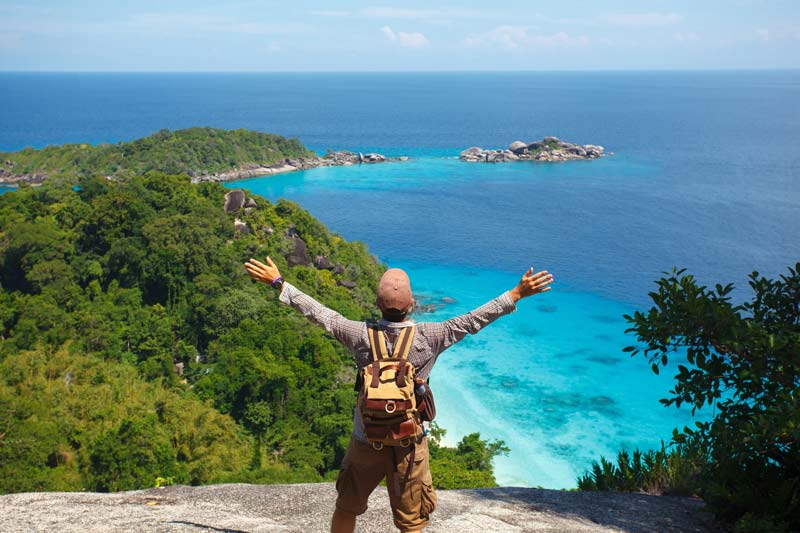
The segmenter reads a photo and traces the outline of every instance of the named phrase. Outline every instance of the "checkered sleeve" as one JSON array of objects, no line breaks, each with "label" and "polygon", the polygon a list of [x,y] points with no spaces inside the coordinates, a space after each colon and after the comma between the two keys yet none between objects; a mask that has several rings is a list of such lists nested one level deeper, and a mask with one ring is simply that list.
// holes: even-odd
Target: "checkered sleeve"
[{"label": "checkered sleeve", "polygon": [[485,304],[467,313],[439,323],[430,323],[433,329],[428,337],[429,344],[433,353],[438,354],[464,338],[468,334],[475,334],[483,328],[497,319],[516,310],[516,306],[509,293],[505,293],[491,300]]},{"label": "checkered sleeve", "polygon": [[366,334],[365,322],[349,320],[337,312],[325,306],[287,282],[285,282],[278,300],[289,305],[301,313],[312,322],[322,327],[332,335],[352,352],[356,352],[361,340]]}]

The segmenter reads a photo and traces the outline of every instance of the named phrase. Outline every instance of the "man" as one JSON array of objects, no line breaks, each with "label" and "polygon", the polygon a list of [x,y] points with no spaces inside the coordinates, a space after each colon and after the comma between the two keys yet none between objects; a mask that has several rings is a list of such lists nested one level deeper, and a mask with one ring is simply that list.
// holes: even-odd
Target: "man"
[{"label": "man", "polygon": [[[386,479],[395,525],[403,532],[421,531],[428,523],[436,501],[429,468],[427,439],[423,438],[413,446],[387,446],[377,449],[367,439],[360,411],[355,409],[353,433],[336,482],[338,496],[331,526],[332,533],[352,533],[355,528],[356,517],[366,511],[369,496],[382,480]],[[409,278],[401,269],[388,269],[380,280],[376,303],[383,317],[378,326],[386,340],[388,354],[392,352],[402,330],[415,325],[416,332],[407,356],[419,379],[426,380],[439,354],[466,336],[475,333],[496,319],[515,310],[519,299],[550,290],[553,277],[546,271],[534,273],[532,266],[515,287],[471,312],[439,323],[425,322],[417,324],[407,318],[414,305]],[[283,280],[275,264],[267,256],[265,264],[251,258],[244,266],[253,279],[270,284],[280,291],[279,300],[301,312],[311,321],[326,329],[353,354],[359,369],[371,362],[371,347],[367,323],[349,320],[318,302]]]}]

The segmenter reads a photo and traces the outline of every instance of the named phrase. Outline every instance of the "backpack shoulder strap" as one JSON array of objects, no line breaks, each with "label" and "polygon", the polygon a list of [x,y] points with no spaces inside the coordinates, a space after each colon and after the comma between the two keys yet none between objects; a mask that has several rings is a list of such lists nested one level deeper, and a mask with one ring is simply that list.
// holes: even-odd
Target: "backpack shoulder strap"
[{"label": "backpack shoulder strap", "polygon": [[416,326],[414,325],[403,328],[395,343],[392,357],[399,359],[407,359],[412,343],[415,332]]},{"label": "backpack shoulder strap", "polygon": [[377,325],[368,323],[367,326],[368,336],[370,344],[370,348],[373,361],[389,358],[384,335]]}]

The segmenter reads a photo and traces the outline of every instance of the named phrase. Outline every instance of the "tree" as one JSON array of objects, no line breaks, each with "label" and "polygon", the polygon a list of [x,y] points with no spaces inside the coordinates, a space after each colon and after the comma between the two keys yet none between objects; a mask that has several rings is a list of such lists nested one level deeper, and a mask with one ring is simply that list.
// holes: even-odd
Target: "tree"
[{"label": "tree", "polygon": [[117,428],[111,429],[99,437],[92,449],[90,456],[90,483],[93,490],[107,492],[135,489],[152,486],[157,477],[176,477],[180,472],[168,435],[151,414],[140,417],[124,419]]},{"label": "tree", "polygon": [[674,270],[658,282],[658,290],[650,294],[654,304],[651,310],[624,317],[632,325],[627,331],[636,335],[638,344],[624,349],[633,354],[643,353],[655,373],[668,366],[671,356],[686,362],[677,366],[676,383],[668,398],[661,400],[665,406],[690,404],[693,412],[706,406],[714,406],[715,415],[710,422],[695,422],[696,428],[673,432],[673,440],[679,445],[705,450],[709,456],[701,480],[701,493],[712,508],[724,518],[734,520],[743,517],[747,523],[765,516],[786,528],[800,529],[800,267],[800,262],[775,281],[754,272],[748,277],[753,299],[738,306],[731,302],[732,285],[717,285],[712,289],[703,286],[683,270]]},{"label": "tree", "polygon": [[441,446],[441,440],[447,432],[434,423],[428,441],[430,452],[430,461],[432,476],[436,488],[447,489],[495,487],[497,483],[494,476],[493,459],[499,455],[506,455],[510,450],[502,440],[489,442],[481,439],[479,433],[474,433],[464,436],[455,448]]}]

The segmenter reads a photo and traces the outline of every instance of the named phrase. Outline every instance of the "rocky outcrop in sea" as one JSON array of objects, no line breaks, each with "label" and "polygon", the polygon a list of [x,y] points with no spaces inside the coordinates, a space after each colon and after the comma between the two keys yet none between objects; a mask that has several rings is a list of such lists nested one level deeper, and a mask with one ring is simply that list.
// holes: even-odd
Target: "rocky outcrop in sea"
[{"label": "rocky outcrop in sea", "polygon": [[196,183],[204,181],[230,181],[260,176],[264,176],[300,170],[306,170],[320,167],[339,166],[347,166],[357,164],[366,164],[408,160],[407,156],[389,157],[376,153],[367,153],[344,151],[335,151],[320,157],[297,158],[293,159],[288,158],[276,163],[268,165],[248,164],[229,171],[216,173],[198,174],[192,176],[192,182]]},{"label": "rocky outcrop in sea", "polygon": [[550,136],[537,141],[526,143],[522,141],[513,141],[507,149],[484,149],[480,147],[471,147],[461,152],[460,159],[469,162],[485,162],[534,161],[551,162],[581,159],[595,159],[606,155],[604,147],[596,145],[579,145],[563,141],[555,137]]}]

